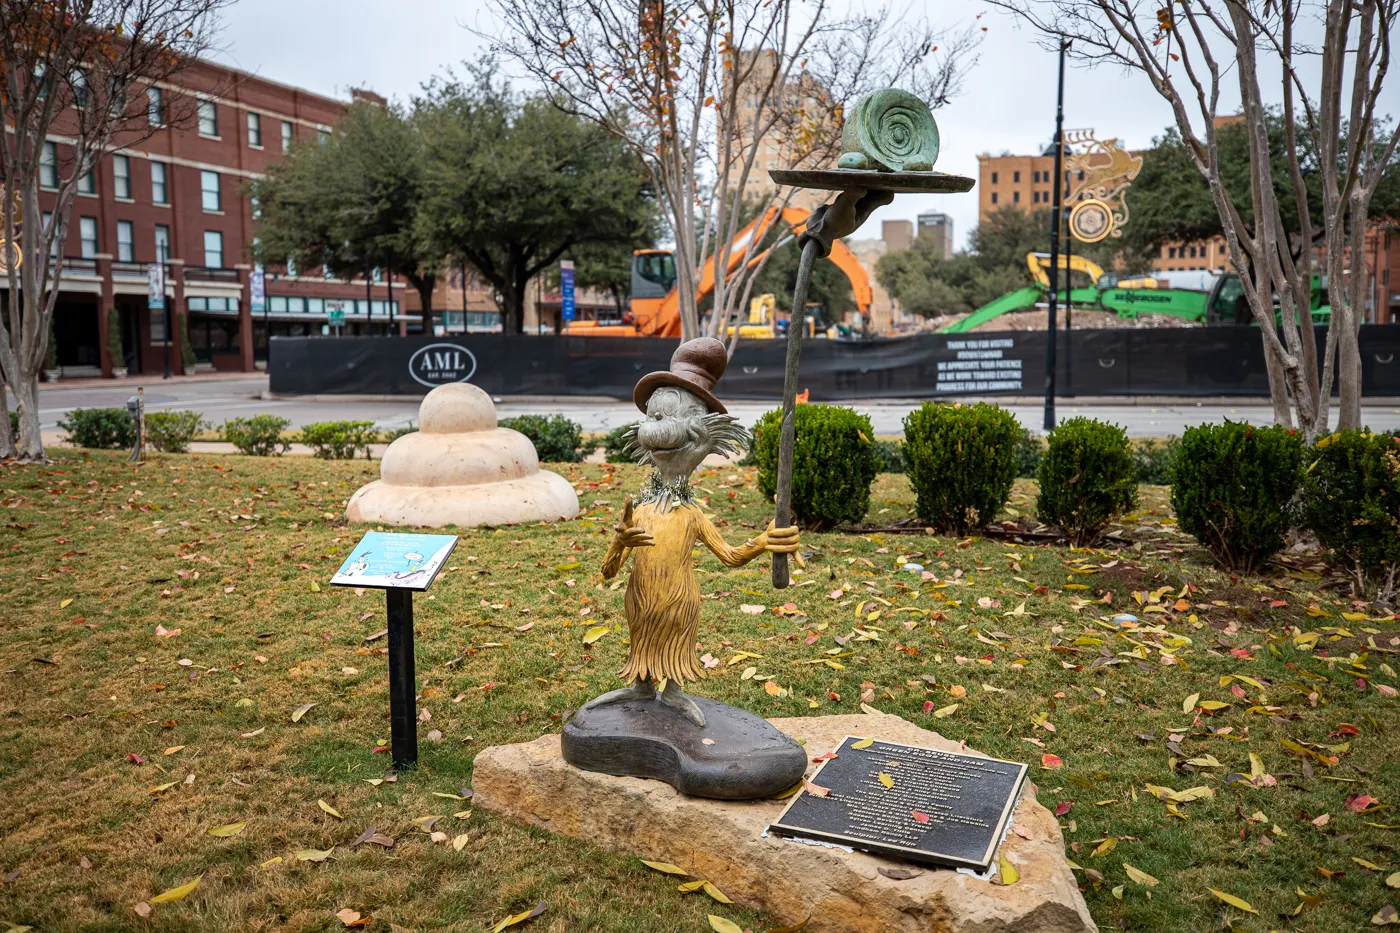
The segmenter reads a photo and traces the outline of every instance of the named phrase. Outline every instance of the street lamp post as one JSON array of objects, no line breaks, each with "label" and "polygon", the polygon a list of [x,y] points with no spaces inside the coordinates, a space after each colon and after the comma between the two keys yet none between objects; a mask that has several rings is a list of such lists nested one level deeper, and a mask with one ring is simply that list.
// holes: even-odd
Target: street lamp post
[{"label": "street lamp post", "polygon": [[1055,428],[1055,379],[1059,269],[1059,239],[1063,198],[1063,108],[1065,61],[1069,42],[1062,37],[1059,52],[1056,127],[1054,139],[1054,179],[1051,230],[1051,243],[1046,361],[1044,416],[1043,427],[1047,432]]}]

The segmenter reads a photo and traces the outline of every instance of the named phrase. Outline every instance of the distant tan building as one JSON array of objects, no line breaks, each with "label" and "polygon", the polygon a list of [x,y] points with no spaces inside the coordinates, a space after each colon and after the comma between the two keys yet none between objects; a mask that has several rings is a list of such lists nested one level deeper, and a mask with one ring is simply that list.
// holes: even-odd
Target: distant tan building
[{"label": "distant tan building", "polygon": [[928,238],[933,244],[937,254],[946,260],[952,257],[954,241],[952,216],[936,211],[927,211],[918,215],[917,226],[919,238]]},{"label": "distant tan building", "polygon": [[884,220],[882,224],[882,234],[881,238],[889,252],[902,251],[911,247],[914,237],[914,224],[908,220]]},{"label": "distant tan building", "polygon": [[[744,186],[743,198],[756,200],[773,196],[779,187],[768,174],[771,169],[788,168],[798,164],[804,167],[817,167],[831,161],[826,152],[799,160],[791,144],[792,127],[781,122],[772,131],[759,140],[752,168]],[[737,118],[739,133],[735,146],[735,159],[741,159],[747,154],[752,140],[747,134],[755,124],[759,107],[759,88],[765,87],[780,62],[776,53],[768,49],[744,51],[740,53],[741,67],[757,58],[747,82],[738,88]],[[829,105],[822,102],[827,90],[805,74],[769,93],[768,107],[780,106],[789,114],[805,114],[791,119],[805,119],[819,124]],[[792,193],[788,205],[813,210],[827,200],[828,192],[799,188]],[[839,118],[834,126],[817,129],[807,128],[816,138],[839,138]],[[738,184],[739,172],[736,167],[730,183]],[[726,86],[725,93],[735,93]]]},{"label": "distant tan building", "polygon": [[904,312],[899,303],[877,279],[875,270],[880,258],[888,253],[906,250],[912,245],[914,224],[907,220],[887,220],[882,223],[882,239],[847,239],[846,244],[856,256],[868,276],[873,292],[868,324],[870,332],[881,336],[916,329],[925,321],[919,316]]}]

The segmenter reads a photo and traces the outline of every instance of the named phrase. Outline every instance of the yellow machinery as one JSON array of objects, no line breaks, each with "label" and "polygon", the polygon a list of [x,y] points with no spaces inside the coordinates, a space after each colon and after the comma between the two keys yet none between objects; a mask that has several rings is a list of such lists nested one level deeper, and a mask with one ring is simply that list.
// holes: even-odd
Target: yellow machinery
[{"label": "yellow machinery", "polygon": [[[751,299],[747,322],[738,325],[739,336],[744,339],[772,339],[778,336],[777,329],[775,296],[769,292]],[[810,317],[806,317],[807,337],[817,337],[816,322]],[[732,338],[736,327],[732,325],[727,328],[726,338]]]},{"label": "yellow machinery", "polygon": [[[1060,254],[1058,267],[1062,270],[1078,271],[1088,276],[1094,285],[1101,287],[1112,285],[1119,288],[1132,289],[1156,289],[1158,285],[1157,280],[1151,276],[1144,276],[1110,282],[1104,281],[1105,273],[1101,266],[1082,256]],[[1031,252],[1026,255],[1027,265],[1035,281],[1041,288],[1048,289],[1049,285],[1048,272],[1050,265],[1050,257],[1048,253]]]}]

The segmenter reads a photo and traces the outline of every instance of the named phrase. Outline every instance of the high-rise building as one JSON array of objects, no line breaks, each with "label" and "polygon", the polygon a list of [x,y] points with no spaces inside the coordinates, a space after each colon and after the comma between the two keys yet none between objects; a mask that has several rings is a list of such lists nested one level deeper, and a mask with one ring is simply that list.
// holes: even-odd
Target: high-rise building
[{"label": "high-rise building", "polygon": [[929,237],[935,245],[937,253],[944,259],[950,259],[953,251],[953,222],[952,217],[944,213],[935,211],[927,211],[918,215],[917,227],[919,238]]},{"label": "high-rise building", "polygon": [[901,219],[899,220],[886,220],[882,222],[882,234],[881,239],[889,252],[905,250],[911,246],[914,238],[914,227],[912,221]]},{"label": "high-rise building", "polygon": [[[417,318],[400,315],[403,283],[393,282],[393,301],[379,271],[373,272],[368,297],[364,276],[342,281],[319,269],[269,267],[265,273],[265,308],[254,313],[250,307],[251,244],[257,234],[254,208],[242,189],[298,141],[325,138],[349,104],[206,61],[195,61],[170,80],[144,90],[147,125],[100,155],[89,180],[79,185],[65,240],[56,249],[63,270],[53,318],[61,376],[111,375],[114,368],[136,373],[163,372],[166,349],[166,313],[148,308],[147,265],[164,263],[170,322],[186,319],[189,342],[199,363],[218,369],[252,371],[265,357],[269,335],[320,334],[332,311],[344,313],[343,333],[385,333],[389,328],[417,330]],[[71,169],[72,149],[58,124],[43,154],[52,167],[40,172],[40,207],[52,211],[59,179]],[[181,333],[171,333],[169,351],[173,372],[181,372]],[[114,324],[118,331],[120,355],[109,349],[108,330]],[[176,122],[171,115],[187,111],[196,119]]]},{"label": "high-rise building", "polygon": [[[793,167],[826,167],[828,152],[812,155],[795,151],[793,137],[835,139],[840,135],[839,116],[834,125],[813,130],[813,123],[822,123],[828,111],[825,89],[804,73],[769,92],[765,109],[782,108],[784,115],[768,133],[758,139],[754,162],[744,185],[744,199],[770,198],[779,187],[769,176],[769,170]],[[747,156],[752,140],[748,133],[756,122],[760,105],[760,89],[768,85],[780,63],[777,53],[768,48],[739,52],[739,70],[747,70],[746,80],[738,87],[737,121],[738,137],[734,142],[734,158],[741,160]],[[791,195],[788,205],[812,210],[826,201],[830,193],[811,189],[796,189]],[[740,171],[736,168],[730,178],[731,185],[738,184]],[[737,93],[726,86],[725,93]],[[794,121],[801,124],[800,132]]]}]

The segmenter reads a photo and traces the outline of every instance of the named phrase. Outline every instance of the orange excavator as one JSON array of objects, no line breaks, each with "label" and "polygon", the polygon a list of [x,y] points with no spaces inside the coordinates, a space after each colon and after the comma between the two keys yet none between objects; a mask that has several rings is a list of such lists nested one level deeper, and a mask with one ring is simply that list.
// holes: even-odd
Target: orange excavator
[{"label": "orange excavator", "polygon": [[[619,324],[600,324],[595,321],[573,321],[568,327],[569,336],[658,337],[679,338],[682,330],[679,312],[679,296],[675,284],[677,276],[673,254],[667,250],[638,250],[633,255],[630,310]],[[750,269],[760,264],[767,255],[804,231],[811,212],[802,208],[789,207],[781,209],[770,208],[740,231],[729,253],[725,272],[726,278],[733,275],[741,264]],[[857,307],[867,317],[873,297],[870,281],[858,259],[842,241],[835,239],[829,259],[849,278]],[[745,255],[752,237],[766,235],[780,219],[791,232],[772,246],[754,253],[745,263]],[[713,291],[715,283],[715,263],[713,258],[704,267],[697,293],[698,301]]]}]

